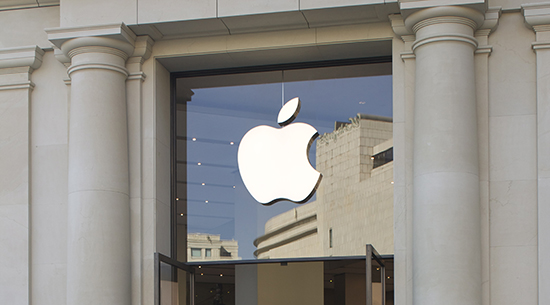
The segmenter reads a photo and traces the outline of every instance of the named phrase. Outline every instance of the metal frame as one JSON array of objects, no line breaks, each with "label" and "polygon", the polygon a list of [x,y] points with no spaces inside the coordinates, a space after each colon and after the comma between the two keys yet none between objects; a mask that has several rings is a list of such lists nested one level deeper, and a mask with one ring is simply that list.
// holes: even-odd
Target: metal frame
[{"label": "metal frame", "polygon": [[374,260],[379,264],[381,271],[381,282],[382,304],[385,305],[386,303],[386,286],[385,265],[382,260],[384,259],[371,244],[367,244],[366,247],[366,305],[372,305],[373,303],[372,272],[372,260]]},{"label": "metal frame", "polygon": [[[186,264],[178,261],[160,253],[156,252],[154,255],[154,273],[155,289],[154,291],[155,305],[161,305],[161,264],[164,263],[176,268],[187,272],[192,275],[191,280],[194,281],[193,273],[192,272],[192,268]],[[195,304],[193,298],[191,298],[191,305]],[[172,273],[177,275],[177,271]]]},{"label": "metal frame", "polygon": [[319,61],[303,62],[280,64],[276,64],[256,66],[251,66],[228,68],[201,70],[174,72],[170,74],[174,78],[193,77],[202,76],[208,76],[249,73],[284,70],[291,70],[315,68],[345,66],[365,64],[386,63],[392,63],[392,56],[378,56],[374,57],[355,58],[347,59],[329,60]]}]

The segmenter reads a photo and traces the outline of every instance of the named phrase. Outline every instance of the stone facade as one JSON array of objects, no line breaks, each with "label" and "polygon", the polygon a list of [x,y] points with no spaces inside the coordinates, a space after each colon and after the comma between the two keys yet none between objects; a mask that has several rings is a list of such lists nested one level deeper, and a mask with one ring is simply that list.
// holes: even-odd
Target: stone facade
[{"label": "stone facade", "polygon": [[365,244],[371,244],[382,254],[393,254],[393,161],[372,169],[374,155],[392,148],[392,125],[391,118],[376,118],[363,115],[350,119],[351,123],[339,126],[334,132],[322,135],[317,141],[316,156],[316,169],[324,174],[322,183],[317,191],[317,200],[274,217],[266,223],[265,234],[254,241],[258,248],[256,254],[258,258],[308,257],[331,256],[365,255]]},{"label": "stone facade", "polygon": [[360,0],[204,1],[138,0],[109,1],[12,0],[0,3],[0,294],[3,303],[16,305],[91,304],[154,304],[154,252],[170,254],[170,205],[175,199],[170,190],[170,72],[385,56],[392,56],[393,94],[395,304],[470,304],[527,305],[550,304],[550,226],[550,150],[549,131],[550,3],[516,0],[364,1]]}]

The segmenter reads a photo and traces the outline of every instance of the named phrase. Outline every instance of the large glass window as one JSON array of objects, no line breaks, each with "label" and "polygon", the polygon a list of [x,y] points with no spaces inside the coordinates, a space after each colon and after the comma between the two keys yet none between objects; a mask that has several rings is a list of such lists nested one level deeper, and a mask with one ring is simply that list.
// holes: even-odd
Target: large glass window
[{"label": "large glass window", "polygon": [[[185,258],[178,254],[178,260],[196,261],[196,246],[206,250],[203,260],[226,260],[365,255],[365,244],[373,244],[380,253],[389,254],[393,252],[393,189],[392,162],[387,157],[384,164],[374,166],[374,156],[393,147],[392,135],[391,68],[390,63],[383,63],[228,74],[209,76],[181,77],[176,80],[176,206],[178,230],[177,253],[190,253],[192,257]],[[323,175],[316,193],[308,202],[301,204],[285,201],[266,206],[256,202],[244,185],[240,175],[237,154],[242,137],[251,129],[261,125],[281,128],[277,123],[277,116],[283,103],[297,96],[301,101],[301,109],[294,122],[304,122],[314,127],[320,136],[311,146],[308,156],[312,166]],[[261,162],[286,162],[283,160],[264,160]]]}]

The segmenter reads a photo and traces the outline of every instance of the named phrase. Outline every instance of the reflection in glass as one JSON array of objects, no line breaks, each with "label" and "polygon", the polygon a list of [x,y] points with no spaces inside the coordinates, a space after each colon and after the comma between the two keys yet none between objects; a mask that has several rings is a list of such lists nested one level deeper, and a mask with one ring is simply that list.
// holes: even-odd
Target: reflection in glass
[{"label": "reflection in glass", "polygon": [[195,304],[254,305],[301,305],[305,304],[328,305],[366,305],[368,301],[375,305],[382,305],[382,280],[385,280],[385,295],[386,305],[393,304],[393,267],[391,259],[383,259],[386,272],[382,275],[382,269],[376,261],[372,259],[372,293],[368,295],[367,290],[366,262],[365,257],[314,259],[303,261],[280,261],[271,263],[260,259],[253,264],[249,261],[242,263],[237,262],[220,264],[214,263],[207,263],[191,266],[191,272],[195,273],[194,292]]},{"label": "reflection in glass", "polygon": [[[371,157],[376,149],[392,145],[391,75],[365,76],[370,68],[365,66],[333,69],[285,71],[285,96],[281,97],[280,71],[239,75],[183,79],[178,79],[178,97],[177,116],[177,179],[178,213],[185,214],[177,223],[187,227],[187,261],[345,255],[365,255],[365,244],[372,243],[382,253],[393,252],[392,171],[391,162],[374,170]],[[276,121],[282,100],[288,100],[298,96],[302,102],[301,110],[295,122],[305,122],[316,128],[322,136],[310,147],[309,158],[311,164],[324,175],[316,196],[303,206],[283,201],[267,207],[256,202],[244,187],[237,166],[237,150],[243,135],[254,126],[265,125],[280,128]],[[377,215],[373,221],[365,221],[371,215]]]},{"label": "reflection in glass", "polygon": [[158,298],[159,298],[155,304],[166,305],[185,305],[190,303],[189,292],[191,288],[189,285],[190,281],[190,277],[187,272],[172,265],[169,262],[162,262],[157,262],[159,270],[158,279],[155,279],[161,283],[156,283],[156,289],[159,289],[158,294]]}]

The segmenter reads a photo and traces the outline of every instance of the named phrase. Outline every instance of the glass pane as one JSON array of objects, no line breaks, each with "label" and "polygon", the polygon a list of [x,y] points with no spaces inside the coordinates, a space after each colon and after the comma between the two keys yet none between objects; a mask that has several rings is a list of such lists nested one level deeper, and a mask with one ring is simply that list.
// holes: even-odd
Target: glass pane
[{"label": "glass pane", "polygon": [[[186,216],[187,234],[189,260],[231,260],[265,258],[306,257],[364,255],[366,243],[372,244],[382,253],[393,253],[393,197],[391,160],[374,169],[372,157],[377,150],[384,151],[392,147],[392,129],[391,76],[378,73],[386,70],[368,65],[358,66],[269,72],[177,79],[178,104],[177,123],[177,174],[178,214]],[[314,127],[321,136],[312,144],[308,154],[310,164],[323,175],[318,191],[306,204],[283,201],[265,207],[252,197],[242,181],[237,162],[238,149],[242,138],[251,129],[261,125],[282,129],[277,123],[277,116],[283,103],[297,96],[301,101],[301,109],[294,122],[304,122]],[[194,252],[193,247],[200,249],[212,249],[210,254]],[[280,162],[273,159],[260,162]]]},{"label": "glass pane", "polygon": [[[372,305],[381,305],[382,300],[381,269],[373,259],[372,282],[373,291],[372,295],[367,295],[366,260],[359,258],[342,258],[321,260],[274,262],[259,260],[255,263],[236,264],[218,264],[206,263],[202,265],[194,265],[192,268],[195,280],[194,287],[194,300],[197,305],[205,304],[271,305],[279,304],[292,305],[313,304],[336,305],[366,305],[368,299],[372,298]],[[391,261],[383,262],[389,272],[385,273],[386,281],[386,305],[393,305],[393,281],[389,278],[393,276]]]},{"label": "glass pane", "polygon": [[190,279],[188,273],[183,270],[177,268],[163,262],[160,262],[160,305],[185,305],[189,304],[189,298],[188,298],[190,286],[189,285]]},{"label": "glass pane", "polygon": [[201,249],[193,248],[191,250],[191,256],[194,257],[201,257]]}]

